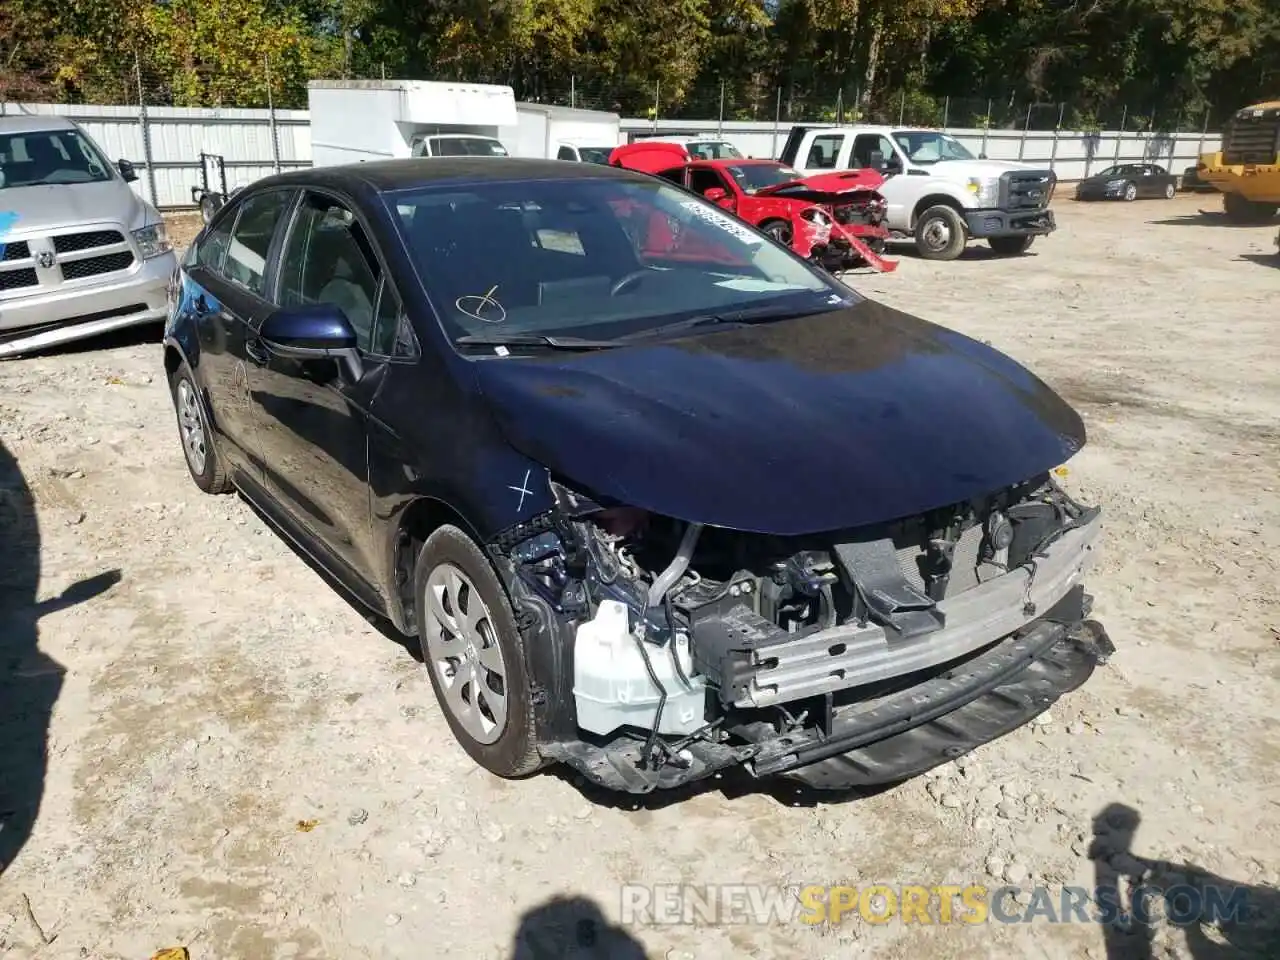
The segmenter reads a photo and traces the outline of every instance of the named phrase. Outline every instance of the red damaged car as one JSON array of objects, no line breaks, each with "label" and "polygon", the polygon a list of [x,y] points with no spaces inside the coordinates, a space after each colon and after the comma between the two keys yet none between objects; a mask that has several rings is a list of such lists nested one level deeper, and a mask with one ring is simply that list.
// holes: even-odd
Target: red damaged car
[{"label": "red damaged car", "polygon": [[609,158],[609,164],[659,176],[698,194],[758,228],[803,257],[819,262],[829,270],[844,270],[864,263],[880,273],[895,270],[898,264],[881,257],[889,234],[883,223],[887,204],[878,189],[884,177],[870,169],[850,170],[804,178],[797,171],[776,161],[751,159],[693,160],[681,144],[642,141],[614,149]]}]

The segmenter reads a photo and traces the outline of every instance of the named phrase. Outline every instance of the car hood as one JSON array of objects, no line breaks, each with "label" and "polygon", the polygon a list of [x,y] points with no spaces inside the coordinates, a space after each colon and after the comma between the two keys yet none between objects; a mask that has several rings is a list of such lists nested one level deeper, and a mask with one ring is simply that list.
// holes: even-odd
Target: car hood
[{"label": "car hood", "polygon": [[10,222],[6,234],[11,237],[86,224],[109,223],[122,224],[126,230],[137,229],[158,218],[124,181],[115,178],[103,182],[12,187],[0,189],[0,219]]},{"label": "car hood", "polygon": [[960,179],[988,177],[997,177],[1009,171],[1024,171],[1046,169],[1022,162],[982,159],[974,160],[949,160],[921,166],[921,168],[938,176],[950,179]]},{"label": "car hood", "polygon": [[869,300],[848,308],[789,321],[742,327],[668,341],[589,352],[479,361],[474,365],[481,389],[509,443],[573,485],[656,513],[726,528],[783,535],[819,532],[893,520],[996,491],[1062,464],[1084,444],[1085,432],[1081,418],[1041,381],[1009,358],[972,339]]},{"label": "car hood", "polygon": [[830,202],[844,195],[878,190],[884,183],[884,177],[872,170],[850,170],[837,173],[820,174],[762,188],[755,190],[754,196],[779,196],[789,199],[800,199],[815,202]]}]

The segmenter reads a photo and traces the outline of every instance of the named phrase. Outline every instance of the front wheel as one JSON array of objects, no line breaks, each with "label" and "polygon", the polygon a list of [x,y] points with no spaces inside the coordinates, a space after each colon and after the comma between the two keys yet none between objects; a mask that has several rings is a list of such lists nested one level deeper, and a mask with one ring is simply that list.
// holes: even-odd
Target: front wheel
[{"label": "front wheel", "polygon": [[1136,201],[1138,194],[1136,184],[1130,182],[1125,184],[1123,191],[1123,197],[1124,201],[1129,202]]},{"label": "front wheel", "polygon": [[496,775],[509,779],[531,773],[544,763],[536,748],[535,725],[522,639],[516,627],[510,603],[492,567],[476,544],[459,528],[446,524],[432,533],[418,555],[415,574],[415,593],[419,644],[430,681],[454,737],[475,762]]},{"label": "front wheel", "polygon": [[790,248],[793,236],[791,225],[785,221],[779,220],[771,220],[761,225],[762,232],[781,245]]},{"label": "front wheel", "polygon": [[1174,184],[1171,183],[1166,186],[1164,194],[1166,199],[1174,200],[1176,193],[1176,188]]},{"label": "front wheel", "polygon": [[963,218],[954,208],[944,205],[939,205],[926,209],[918,218],[915,228],[915,238],[918,251],[924,259],[946,261],[954,260],[962,254],[967,241],[966,227]]},{"label": "front wheel", "polygon": [[1228,193],[1223,195],[1224,210],[1229,220],[1236,223],[1247,224],[1259,224],[1269,222],[1275,215],[1277,211],[1277,204],[1250,201],[1237,194]]},{"label": "front wheel", "polygon": [[992,237],[988,239],[988,243],[993,252],[1002,256],[1014,256],[1023,254],[1030,248],[1034,240],[1034,236],[1004,236],[1002,237]]}]

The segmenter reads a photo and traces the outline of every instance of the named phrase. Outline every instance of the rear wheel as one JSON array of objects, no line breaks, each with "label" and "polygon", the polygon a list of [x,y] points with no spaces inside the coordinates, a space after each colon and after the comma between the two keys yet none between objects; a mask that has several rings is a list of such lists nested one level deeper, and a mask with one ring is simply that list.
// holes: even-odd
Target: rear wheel
[{"label": "rear wheel", "polygon": [[988,238],[989,247],[997,254],[1003,256],[1015,256],[1025,253],[1030,247],[1034,240],[1034,236],[1005,236]]},{"label": "rear wheel", "polygon": [[1227,216],[1232,222],[1248,224],[1266,223],[1277,213],[1278,205],[1270,203],[1261,203],[1248,200],[1237,194],[1225,193],[1223,197],[1224,210]]},{"label": "rear wheel", "polygon": [[924,259],[947,261],[956,259],[961,255],[967,242],[966,226],[961,216],[954,208],[943,204],[927,208],[918,218],[915,228],[915,238],[917,250]]},{"label": "rear wheel", "polygon": [[458,743],[480,765],[498,776],[509,778],[531,773],[544,763],[536,748],[534,716],[526,671],[523,644],[505,591],[481,550],[462,530],[447,524],[433,532],[420,551],[415,570],[415,592],[419,642],[429,678],[446,719]]},{"label": "rear wheel", "polygon": [[212,433],[189,368],[183,363],[173,374],[170,383],[180,437],[186,462],[193,481],[204,493],[217,494],[229,492],[233,487],[219,458],[212,439]]}]

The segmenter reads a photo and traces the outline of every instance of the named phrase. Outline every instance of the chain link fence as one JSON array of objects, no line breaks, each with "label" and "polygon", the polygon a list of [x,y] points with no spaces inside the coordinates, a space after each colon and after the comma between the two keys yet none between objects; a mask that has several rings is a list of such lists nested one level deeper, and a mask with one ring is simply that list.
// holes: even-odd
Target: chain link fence
[{"label": "chain link fence", "polygon": [[[484,76],[469,80],[511,84],[518,100],[615,113],[622,117],[625,138],[660,132],[715,132],[744,140],[750,155],[776,157],[789,127],[797,123],[866,123],[936,127],[955,132],[974,153],[1033,163],[1065,164],[1059,179],[1074,179],[1111,162],[1138,161],[1190,164],[1213,141],[1214,119],[1207,111],[1157,110],[1126,103],[1047,102],[1009,97],[937,94],[906,90],[864,91],[857,86],[820,88],[736,80],[699,82],[684,88],[665,89],[661,80],[572,75],[557,78]],[[236,71],[205,68],[158,69],[136,55],[90,71],[29,74],[0,73],[0,112],[57,112],[79,119],[110,154],[134,161],[142,171],[144,192],[161,206],[190,205],[193,186],[219,187],[207,155],[219,156],[230,187],[282,170],[310,165],[310,140],[306,82],[310,74],[296,61],[263,61]],[[388,79],[395,76],[380,65],[350,79]]]}]

